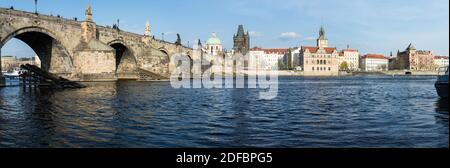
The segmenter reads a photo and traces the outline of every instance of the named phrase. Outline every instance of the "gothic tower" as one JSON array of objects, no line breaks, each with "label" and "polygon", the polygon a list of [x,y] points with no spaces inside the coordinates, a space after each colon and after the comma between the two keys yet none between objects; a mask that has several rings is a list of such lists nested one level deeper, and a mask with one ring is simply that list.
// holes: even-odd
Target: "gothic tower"
[{"label": "gothic tower", "polygon": [[250,48],[250,37],[248,32],[246,33],[245,34],[243,25],[239,25],[238,30],[236,36],[235,34],[233,38],[234,42],[234,46],[233,49],[235,53],[240,53],[244,55],[246,55],[248,52]]}]

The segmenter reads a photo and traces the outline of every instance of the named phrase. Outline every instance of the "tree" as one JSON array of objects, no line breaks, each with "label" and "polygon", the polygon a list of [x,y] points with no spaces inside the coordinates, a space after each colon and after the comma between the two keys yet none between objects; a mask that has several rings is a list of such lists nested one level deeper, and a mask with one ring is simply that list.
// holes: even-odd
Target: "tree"
[{"label": "tree", "polygon": [[342,71],[346,71],[350,69],[349,68],[348,63],[344,61],[345,62],[342,62],[340,66],[339,65],[339,69]]},{"label": "tree", "polygon": [[278,61],[278,70],[286,70],[287,68],[284,62],[282,61]]},{"label": "tree", "polygon": [[388,69],[387,65],[383,64],[379,66],[379,69],[382,71],[387,71]]}]

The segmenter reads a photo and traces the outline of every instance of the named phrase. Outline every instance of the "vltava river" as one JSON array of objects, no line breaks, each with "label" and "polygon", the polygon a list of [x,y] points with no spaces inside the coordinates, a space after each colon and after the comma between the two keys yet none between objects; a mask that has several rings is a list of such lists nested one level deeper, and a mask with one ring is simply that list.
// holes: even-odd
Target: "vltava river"
[{"label": "vltava river", "polygon": [[273,100],[258,100],[260,90],[248,89],[183,89],[179,90],[173,89],[168,82],[141,82],[123,81],[115,83],[88,83],[88,88],[78,90],[50,91],[30,91],[17,87],[0,88],[0,147],[188,147],[358,147],[449,147],[449,125],[448,100],[441,100],[435,92],[434,85],[435,77],[408,77],[369,76],[365,77],[319,78],[292,77],[279,79],[279,96]]}]

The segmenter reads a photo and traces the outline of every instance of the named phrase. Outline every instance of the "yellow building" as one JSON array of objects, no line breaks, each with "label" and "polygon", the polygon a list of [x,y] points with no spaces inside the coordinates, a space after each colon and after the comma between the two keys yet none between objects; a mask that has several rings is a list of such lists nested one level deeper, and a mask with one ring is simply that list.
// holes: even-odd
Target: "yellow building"
[{"label": "yellow building", "polygon": [[10,71],[14,70],[14,69],[16,66],[17,58],[14,56],[2,56],[1,59],[1,70],[4,71]]},{"label": "yellow building", "polygon": [[413,44],[410,44],[406,50],[402,52],[398,52],[396,62],[398,66],[398,69],[405,70],[426,71],[432,71],[436,69],[436,67],[434,57],[431,51],[429,51],[417,50]]},{"label": "yellow building", "polygon": [[325,35],[325,31],[322,26],[319,33],[320,36],[317,40],[317,46],[313,47],[314,46],[302,46],[300,52],[300,66],[302,67],[305,76],[339,76],[339,53],[335,47],[328,47],[328,40]]}]

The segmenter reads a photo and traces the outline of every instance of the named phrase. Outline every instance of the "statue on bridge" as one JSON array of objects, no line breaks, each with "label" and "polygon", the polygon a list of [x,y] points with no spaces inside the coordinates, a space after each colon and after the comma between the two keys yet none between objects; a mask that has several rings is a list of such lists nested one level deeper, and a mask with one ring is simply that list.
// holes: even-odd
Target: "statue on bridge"
[{"label": "statue on bridge", "polygon": [[177,33],[177,41],[174,43],[177,45],[182,45],[181,38],[180,39],[180,34]]}]

